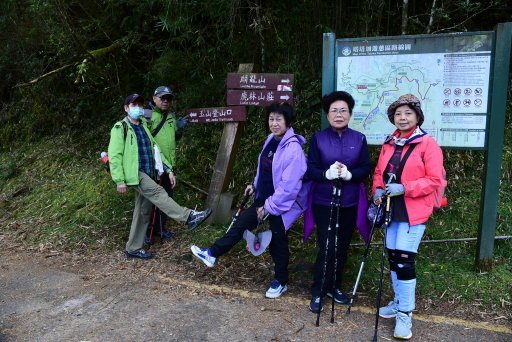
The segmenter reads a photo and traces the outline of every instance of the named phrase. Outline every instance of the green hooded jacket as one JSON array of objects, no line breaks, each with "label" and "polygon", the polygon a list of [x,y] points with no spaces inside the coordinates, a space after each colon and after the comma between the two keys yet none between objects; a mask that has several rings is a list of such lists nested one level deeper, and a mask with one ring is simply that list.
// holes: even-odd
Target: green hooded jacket
[{"label": "green hooded jacket", "polygon": [[[139,185],[139,179],[138,174],[139,170],[138,147],[136,135],[130,124],[129,120],[125,117],[122,121],[116,122],[112,129],[108,149],[109,163],[112,180],[118,185],[124,184],[129,185]],[[141,119],[140,123],[146,132],[151,141],[152,151],[155,144],[160,147],[155,141],[148,127],[145,119]],[[161,153],[162,162],[169,167],[170,164],[164,154]],[[123,125],[123,121],[127,123],[126,139]]]},{"label": "green hooded jacket", "polygon": [[[161,149],[161,152],[170,163],[170,165],[174,168],[176,164],[176,138],[177,124],[176,119],[173,113],[169,112],[167,116],[166,121],[161,128],[154,137],[154,138],[158,145]],[[155,106],[152,111],[152,114],[150,122],[148,122],[149,129],[153,132],[157,127],[165,115],[160,111],[160,109]]]}]

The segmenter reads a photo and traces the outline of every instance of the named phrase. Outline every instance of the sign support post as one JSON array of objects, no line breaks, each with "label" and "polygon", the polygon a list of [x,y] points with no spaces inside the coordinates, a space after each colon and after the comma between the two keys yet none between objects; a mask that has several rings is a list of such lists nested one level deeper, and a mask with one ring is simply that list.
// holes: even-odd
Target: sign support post
[{"label": "sign support post", "polygon": [[[243,132],[244,122],[231,122],[225,124],[218,150],[207,198],[207,206],[213,210],[213,215],[207,221],[207,223],[219,223],[223,224],[229,221],[230,213],[226,218],[224,213],[218,211],[222,191],[226,191],[231,175],[234,162],[234,158],[238,149],[241,136]],[[253,69],[253,64],[239,64],[238,73],[250,73]],[[224,204],[221,206],[231,208],[231,202],[229,205]]]},{"label": "sign support post", "polygon": [[487,136],[487,147],[484,165],[484,178],[481,201],[482,204],[480,214],[476,263],[477,268],[483,271],[492,268],[494,243],[501,173],[501,161],[503,148],[504,132],[506,109],[510,60],[512,37],[512,23],[502,23],[497,25],[495,38],[496,40],[495,55],[492,78],[492,86],[491,105],[489,123],[489,130]]},{"label": "sign support post", "polygon": [[[336,38],[334,32],[328,33],[323,33],[323,50],[322,65],[323,63],[322,72],[322,96],[329,94],[335,90],[335,59],[336,43],[335,45]],[[328,127],[328,122],[326,116],[327,113],[323,113],[322,109],[321,122],[321,129]]]}]

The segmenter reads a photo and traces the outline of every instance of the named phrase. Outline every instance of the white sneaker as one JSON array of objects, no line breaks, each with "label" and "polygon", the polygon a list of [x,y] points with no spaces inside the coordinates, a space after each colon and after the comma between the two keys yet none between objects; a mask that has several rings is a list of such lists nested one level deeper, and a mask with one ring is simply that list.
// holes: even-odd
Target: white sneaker
[{"label": "white sneaker", "polygon": [[216,259],[215,257],[209,255],[209,249],[207,248],[200,248],[192,244],[191,249],[192,253],[200,260],[209,267],[213,267],[215,265]]},{"label": "white sneaker", "polygon": [[402,339],[407,340],[411,338],[412,336],[412,313],[397,312],[396,316],[396,320],[394,332],[394,337],[398,339]]},{"label": "white sneaker", "polygon": [[387,306],[386,306],[379,308],[379,316],[383,318],[395,318],[398,311],[398,304],[394,301],[390,301]]},{"label": "white sneaker", "polygon": [[276,298],[278,297],[287,290],[287,285],[281,285],[281,284],[278,280],[274,279],[271,283],[271,284],[265,295],[266,295],[267,298]]}]

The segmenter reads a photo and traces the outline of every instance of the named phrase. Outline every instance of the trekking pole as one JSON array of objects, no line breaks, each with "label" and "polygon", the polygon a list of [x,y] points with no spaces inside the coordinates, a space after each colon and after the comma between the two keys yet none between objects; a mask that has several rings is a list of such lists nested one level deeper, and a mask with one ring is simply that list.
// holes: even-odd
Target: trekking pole
[{"label": "trekking pole", "polygon": [[376,342],[377,338],[379,318],[379,309],[381,304],[381,300],[383,284],[384,263],[386,251],[386,245],[387,229],[391,221],[391,198],[388,196],[386,200],[386,208],[385,215],[386,213],[384,225],[382,226],[383,232],[383,244],[381,257],[379,286],[376,305],[376,315],[374,332],[373,341]]},{"label": "trekking pole", "polygon": [[350,314],[351,308],[353,304],[358,286],[362,273],[365,264],[368,256],[372,238],[374,233],[375,228],[377,219],[379,215],[380,211],[382,207],[382,204],[379,204],[377,208],[377,213],[374,218],[372,224],[369,237],[366,246],[362,259],[358,274],[356,279],[350,300],[348,308],[346,314]]},{"label": "trekking pole", "polygon": [[243,198],[237,210],[234,215],[231,223],[226,231],[227,234],[237,219],[240,213],[243,209],[247,203],[249,199],[250,195],[247,193],[245,193]]},{"label": "trekking pole", "polygon": [[322,306],[323,298],[322,294],[327,270],[328,255],[329,239],[330,233],[332,229],[331,224],[332,226],[333,211],[334,211],[336,192],[337,194],[336,186],[333,186],[333,192],[331,202],[331,207],[328,227],[326,240],[325,251],[323,270],[322,278],[321,283],[320,296],[319,309],[317,313],[316,326],[319,326],[320,315]]},{"label": "trekking pole", "polygon": [[335,285],[337,277],[337,262],[338,264],[337,255],[338,243],[339,221],[339,213],[341,204],[342,194],[341,180],[337,180],[335,185],[336,191],[336,223],[334,232],[335,236],[334,251],[334,264],[332,284],[332,292],[331,315],[331,323],[334,323],[335,303],[335,294],[336,294],[335,290],[336,285]]},{"label": "trekking pole", "polygon": [[[155,206],[153,206],[153,210],[152,215],[150,232],[149,237],[149,246],[152,244],[154,230],[154,226],[156,222],[157,211],[157,207]],[[149,249],[149,247],[147,248]]]}]

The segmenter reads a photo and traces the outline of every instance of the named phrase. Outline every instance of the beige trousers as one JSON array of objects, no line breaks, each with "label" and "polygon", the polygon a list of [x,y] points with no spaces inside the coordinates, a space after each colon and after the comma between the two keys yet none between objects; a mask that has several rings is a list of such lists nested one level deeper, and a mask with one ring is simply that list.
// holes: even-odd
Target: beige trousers
[{"label": "beige trousers", "polygon": [[144,237],[149,224],[152,212],[152,205],[156,206],[165,214],[176,221],[185,223],[190,215],[191,209],[183,207],[176,203],[167,193],[164,188],[159,185],[150,177],[146,174],[139,171],[139,184],[133,188],[136,192],[135,197],[135,203],[132,222],[130,232],[129,239],[126,245],[126,250],[130,252],[135,252],[143,247]]}]

